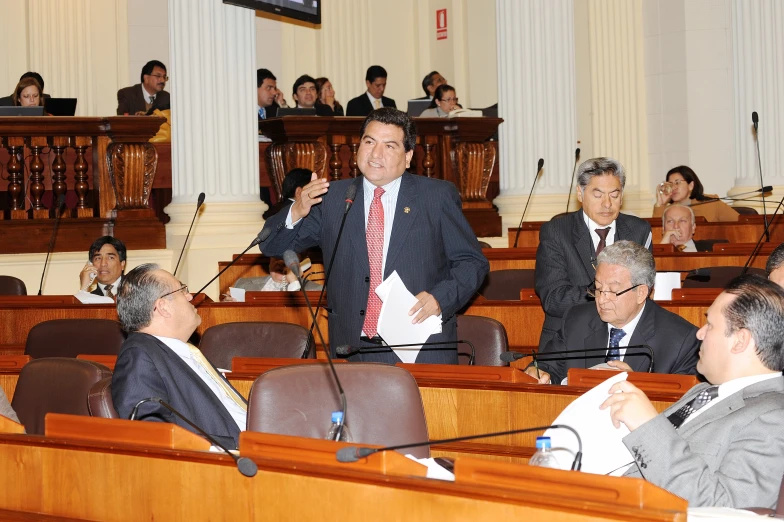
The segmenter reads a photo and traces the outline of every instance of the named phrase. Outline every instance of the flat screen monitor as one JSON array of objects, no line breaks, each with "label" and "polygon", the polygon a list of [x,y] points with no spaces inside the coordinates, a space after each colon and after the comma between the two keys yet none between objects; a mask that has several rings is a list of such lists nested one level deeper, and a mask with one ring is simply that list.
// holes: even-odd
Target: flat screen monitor
[{"label": "flat screen monitor", "polygon": [[77,98],[45,98],[44,101],[45,112],[54,116],[74,116],[76,110],[77,102]]},{"label": "flat screen monitor", "polygon": [[321,9],[320,0],[223,0],[224,3],[279,15],[285,17],[312,23],[315,24],[321,24]]},{"label": "flat screen monitor", "polygon": [[21,106],[4,106],[0,108],[0,117],[38,116],[43,116],[44,112],[44,106],[29,106],[25,107]]},{"label": "flat screen monitor", "polygon": [[279,108],[277,111],[276,117],[291,116],[316,116],[316,108],[302,108],[298,107],[296,108]]},{"label": "flat screen monitor", "polygon": [[427,109],[431,105],[431,100],[427,99],[413,99],[408,101],[408,105],[407,112],[410,117],[419,117],[423,111]]}]

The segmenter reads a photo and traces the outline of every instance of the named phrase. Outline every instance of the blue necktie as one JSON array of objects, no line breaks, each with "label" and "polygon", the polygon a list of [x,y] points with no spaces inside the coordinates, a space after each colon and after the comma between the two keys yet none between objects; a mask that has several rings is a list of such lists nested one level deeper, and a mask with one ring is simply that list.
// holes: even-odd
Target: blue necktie
[{"label": "blue necktie", "polygon": [[609,347],[605,361],[606,362],[613,360],[620,360],[620,356],[619,343],[622,338],[626,336],[626,332],[622,329],[611,328],[610,335],[609,343]]},{"label": "blue necktie", "polygon": [[260,108],[258,112],[258,115],[260,119],[266,119],[266,115],[265,110],[264,108]]}]

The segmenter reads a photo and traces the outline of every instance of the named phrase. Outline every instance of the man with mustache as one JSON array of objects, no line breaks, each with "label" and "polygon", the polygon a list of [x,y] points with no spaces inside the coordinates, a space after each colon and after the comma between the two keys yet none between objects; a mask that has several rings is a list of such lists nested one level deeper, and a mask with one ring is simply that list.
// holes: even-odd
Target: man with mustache
[{"label": "man with mustache", "polygon": [[121,89],[117,92],[118,102],[117,115],[145,115],[155,108],[164,110],[170,108],[170,94],[164,90],[168,78],[166,67],[161,61],[151,60],[143,68],[141,74],[141,83]]}]

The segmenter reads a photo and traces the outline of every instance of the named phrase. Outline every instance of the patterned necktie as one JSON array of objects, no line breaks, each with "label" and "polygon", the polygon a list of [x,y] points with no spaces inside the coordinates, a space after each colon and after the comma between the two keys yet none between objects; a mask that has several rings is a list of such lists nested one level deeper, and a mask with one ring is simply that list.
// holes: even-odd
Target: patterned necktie
[{"label": "patterned necktie", "polygon": [[154,105],[155,100],[155,96],[150,96],[150,104],[151,106]]},{"label": "patterned necktie", "polygon": [[264,108],[260,108],[258,113],[259,117],[259,119],[266,119],[266,115],[265,110]]},{"label": "patterned necktie", "polygon": [[676,245],[675,247],[677,251],[682,252],[686,250],[686,248],[687,248],[685,244],[681,244],[683,245]]},{"label": "patterned necktie", "polygon": [[596,256],[598,256],[606,246],[606,239],[611,227],[600,229],[595,229],[595,231],[598,235],[600,239],[596,249]]},{"label": "patterned necktie", "polygon": [[109,284],[105,286],[104,292],[106,296],[110,297],[114,300],[116,301],[116,297],[112,292],[113,284]]},{"label": "patterned necktie", "polygon": [[680,427],[691,414],[701,409],[702,408],[718,396],[718,386],[711,386],[701,391],[697,396],[668,417],[668,419],[676,429]]},{"label": "patterned necktie", "polygon": [[226,396],[238,405],[243,411],[247,411],[247,405],[243,399],[238,394],[218,373],[215,369],[207,360],[199,349],[190,343],[187,344],[193,359],[209,376],[220,388]]},{"label": "patterned necktie", "polygon": [[619,343],[622,338],[625,337],[626,333],[623,329],[611,328],[610,335],[609,344],[609,348],[604,362],[608,362],[612,360],[620,360],[620,356]]},{"label": "patterned necktie", "polygon": [[374,337],[377,333],[377,325],[382,303],[375,290],[382,282],[382,270],[384,239],[384,211],[381,198],[385,191],[382,187],[377,187],[374,192],[374,197],[370,207],[366,233],[366,237],[370,270],[370,282],[368,299],[363,330],[367,337]]}]

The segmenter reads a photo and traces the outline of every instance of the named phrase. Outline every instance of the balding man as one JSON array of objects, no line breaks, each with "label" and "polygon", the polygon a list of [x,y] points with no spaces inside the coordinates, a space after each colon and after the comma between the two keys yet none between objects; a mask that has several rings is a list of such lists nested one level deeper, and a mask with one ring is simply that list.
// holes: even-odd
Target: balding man
[{"label": "balding man", "polygon": [[[120,417],[127,418],[138,401],[153,397],[162,399],[225,446],[231,448],[238,447],[240,431],[246,428],[247,402],[188,340],[202,320],[190,302],[193,298],[186,286],[156,264],[144,264],[132,270],[123,278],[117,297],[117,311],[122,326],[129,334],[121,348],[112,378],[112,396],[115,407]],[[139,407],[137,418],[142,420],[174,423],[190,431],[197,432],[188,424],[157,402],[147,402]]]},{"label": "balding man", "polygon": [[615,384],[602,408],[609,409],[615,427],[625,424],[631,432],[622,440],[635,459],[626,475],[641,477],[687,500],[690,506],[761,507],[776,508],[784,466],[784,384],[781,371],[784,365],[784,289],[768,280],[748,274],[732,280],[707,311],[707,321],[697,334],[702,343],[697,370],[709,382],[699,384],[686,393],[682,399],[660,414],[643,392],[627,381]]}]

